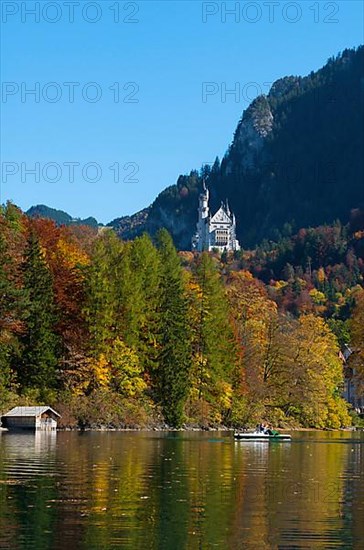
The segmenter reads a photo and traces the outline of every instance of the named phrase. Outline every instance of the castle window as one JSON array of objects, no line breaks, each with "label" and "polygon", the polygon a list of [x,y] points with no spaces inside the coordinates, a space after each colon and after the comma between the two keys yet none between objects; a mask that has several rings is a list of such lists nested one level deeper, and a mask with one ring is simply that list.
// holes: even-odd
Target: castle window
[{"label": "castle window", "polygon": [[221,246],[226,246],[228,243],[229,238],[229,234],[227,230],[223,230],[217,229],[215,232],[215,244]]}]

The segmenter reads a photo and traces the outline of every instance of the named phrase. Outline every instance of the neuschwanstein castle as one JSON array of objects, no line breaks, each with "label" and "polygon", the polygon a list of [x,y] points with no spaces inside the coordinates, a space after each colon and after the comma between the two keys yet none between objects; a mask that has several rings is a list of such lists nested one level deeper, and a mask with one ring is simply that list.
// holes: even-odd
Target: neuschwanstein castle
[{"label": "neuschwanstein castle", "polygon": [[205,251],[210,251],[216,249],[221,252],[226,251],[235,251],[240,250],[240,246],[236,236],[236,222],[234,214],[230,212],[228,203],[222,204],[218,211],[211,217],[209,211],[209,193],[204,181],[203,186],[203,190],[199,197],[198,220],[197,227],[197,231],[192,240],[192,249],[200,252]]}]

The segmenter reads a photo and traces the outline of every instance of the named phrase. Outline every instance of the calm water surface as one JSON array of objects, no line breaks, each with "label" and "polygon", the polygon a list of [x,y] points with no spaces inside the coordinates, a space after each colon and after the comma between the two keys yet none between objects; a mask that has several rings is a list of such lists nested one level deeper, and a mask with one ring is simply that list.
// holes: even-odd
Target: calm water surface
[{"label": "calm water surface", "polygon": [[237,549],[326,548],[364,549],[364,434],[296,432],[292,443],[236,442],[227,433],[102,433],[12,434],[3,432],[0,436],[0,548],[17,549],[152,549]]}]

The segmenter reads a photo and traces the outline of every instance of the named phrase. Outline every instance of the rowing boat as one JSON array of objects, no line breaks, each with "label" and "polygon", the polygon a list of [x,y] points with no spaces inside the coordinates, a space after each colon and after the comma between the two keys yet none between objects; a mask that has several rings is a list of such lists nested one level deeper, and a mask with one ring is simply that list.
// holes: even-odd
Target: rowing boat
[{"label": "rowing boat", "polygon": [[234,432],[234,439],[238,440],[263,441],[291,441],[291,435],[287,434],[269,434],[262,432]]}]

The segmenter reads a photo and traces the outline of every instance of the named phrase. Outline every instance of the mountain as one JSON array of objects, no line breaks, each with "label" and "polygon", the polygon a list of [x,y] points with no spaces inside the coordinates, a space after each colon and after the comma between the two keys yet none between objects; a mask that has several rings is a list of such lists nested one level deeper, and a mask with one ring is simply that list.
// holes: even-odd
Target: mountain
[{"label": "mountain", "polygon": [[364,203],[363,137],[364,46],[355,49],[347,49],[334,58],[330,58],[323,68],[304,77],[291,76],[280,79],[273,84],[268,95],[256,98],[246,110],[238,124],[232,141],[221,163],[217,160],[212,167],[206,166],[185,176],[180,176],[176,184],[162,191],[150,207],[128,218],[120,218],[110,223],[123,238],[131,238],[145,231],[153,235],[162,225],[170,231],[178,248],[189,249],[197,218],[198,196],[202,178],[206,178],[210,191],[212,209],[216,208],[227,197],[236,216],[238,237],[243,246],[253,246],[265,239],[279,239],[281,235],[289,235],[303,227],[315,226],[339,220],[347,224],[353,209],[361,208]]},{"label": "mountain", "polygon": [[107,226],[115,229],[121,238],[127,240],[132,239],[139,234],[141,230],[143,231],[146,222],[149,214],[150,208],[146,208],[138,212],[131,216],[126,216],[117,218],[110,222]]},{"label": "mountain", "polygon": [[72,218],[69,214],[61,210],[54,209],[44,205],[38,205],[36,206],[32,206],[26,213],[28,216],[33,217],[47,218],[55,221],[57,225],[85,225],[96,228],[99,225],[96,219],[92,217],[89,217],[85,219],[76,218]]}]

